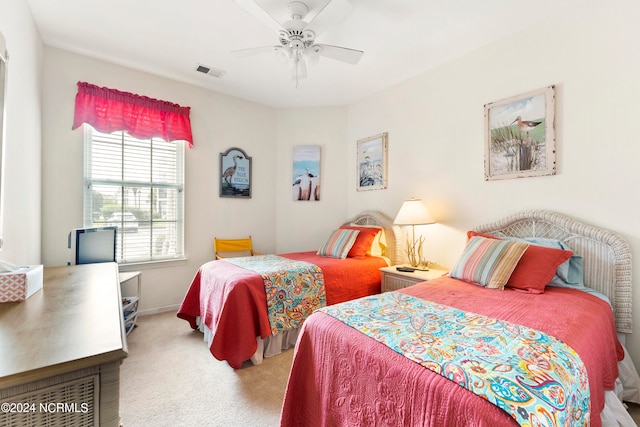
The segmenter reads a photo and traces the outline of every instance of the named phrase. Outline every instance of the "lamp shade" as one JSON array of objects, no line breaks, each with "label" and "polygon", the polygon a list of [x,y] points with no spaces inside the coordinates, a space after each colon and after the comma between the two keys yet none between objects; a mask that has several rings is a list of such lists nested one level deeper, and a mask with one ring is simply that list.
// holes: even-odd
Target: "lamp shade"
[{"label": "lamp shade", "polygon": [[421,199],[412,198],[404,202],[394,220],[394,224],[399,225],[415,225],[432,224],[436,222],[433,219]]}]

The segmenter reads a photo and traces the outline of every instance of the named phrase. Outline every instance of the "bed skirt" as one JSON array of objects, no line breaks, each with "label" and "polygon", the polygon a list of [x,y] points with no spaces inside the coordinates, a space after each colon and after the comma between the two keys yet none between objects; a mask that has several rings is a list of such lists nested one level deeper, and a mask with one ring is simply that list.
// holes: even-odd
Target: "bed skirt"
[{"label": "bed skirt", "polygon": [[[263,359],[280,354],[284,350],[294,347],[301,329],[296,328],[270,336],[264,339],[257,337],[257,349],[253,356],[249,359],[253,365],[258,365],[262,363]],[[210,347],[213,336],[211,330],[201,322],[201,318],[197,316],[197,322],[198,328],[203,334],[208,347]]]},{"label": "bed skirt", "polygon": [[624,402],[630,402],[640,404],[640,378],[633,362],[625,346],[626,334],[617,333],[624,350],[624,359],[618,362],[619,377],[616,381],[614,391],[605,391],[605,406],[601,414],[602,423],[603,427],[612,426],[628,426],[632,427],[636,425],[626,409]]}]

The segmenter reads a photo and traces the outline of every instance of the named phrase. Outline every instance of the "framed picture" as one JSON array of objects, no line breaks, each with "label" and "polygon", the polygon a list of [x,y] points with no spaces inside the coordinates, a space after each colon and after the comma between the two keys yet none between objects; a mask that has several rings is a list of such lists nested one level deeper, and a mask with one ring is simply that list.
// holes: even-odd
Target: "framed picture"
[{"label": "framed picture", "polygon": [[316,201],[320,200],[320,146],[313,146],[294,146],[293,151],[293,200],[298,201]]},{"label": "framed picture", "polygon": [[383,133],[357,141],[357,178],[358,176],[357,190],[362,191],[383,189],[387,188],[387,155],[388,133]]},{"label": "framed picture", "polygon": [[485,105],[485,180],[492,180],[551,175],[556,175],[555,142],[555,89],[553,85],[540,89]]},{"label": "framed picture", "polygon": [[220,154],[220,197],[251,198],[251,176],[252,158],[245,153],[241,148],[229,148],[226,152]]}]

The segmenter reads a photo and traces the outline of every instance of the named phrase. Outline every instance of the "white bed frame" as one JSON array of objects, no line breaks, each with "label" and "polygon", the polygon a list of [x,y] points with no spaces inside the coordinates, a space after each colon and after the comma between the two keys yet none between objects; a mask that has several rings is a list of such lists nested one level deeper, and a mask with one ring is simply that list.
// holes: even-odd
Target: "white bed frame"
[{"label": "white bed frame", "polygon": [[[537,237],[561,240],[571,248],[575,254],[582,256],[584,261],[584,282],[586,286],[607,296],[611,303],[619,338],[624,346],[625,334],[632,333],[632,305],[631,254],[629,244],[620,236],[610,231],[582,223],[571,218],[554,212],[543,210],[531,210],[514,214],[496,222],[476,227],[474,231],[499,237]],[[600,415],[604,426],[631,426],[635,425],[622,402],[623,400],[638,403],[640,399],[640,378],[625,348],[625,358],[618,363],[619,374],[614,391],[605,391],[605,407]]]},{"label": "white bed frame", "polygon": [[607,296],[611,302],[618,333],[632,333],[632,307],[631,254],[629,245],[622,237],[610,231],[585,224],[555,212],[540,210],[532,210],[515,214],[496,222],[476,227],[475,231],[499,237],[536,237],[556,239],[563,241],[578,255],[584,258],[584,285]]},{"label": "white bed frame", "polygon": [[393,220],[384,214],[380,212],[372,210],[368,210],[360,213],[343,224],[344,225],[354,224],[365,225],[370,225],[382,227],[385,231],[385,236],[387,244],[387,248],[384,256],[390,259],[392,265],[398,264],[402,263],[403,256],[402,255],[402,235],[400,227],[393,224]]}]

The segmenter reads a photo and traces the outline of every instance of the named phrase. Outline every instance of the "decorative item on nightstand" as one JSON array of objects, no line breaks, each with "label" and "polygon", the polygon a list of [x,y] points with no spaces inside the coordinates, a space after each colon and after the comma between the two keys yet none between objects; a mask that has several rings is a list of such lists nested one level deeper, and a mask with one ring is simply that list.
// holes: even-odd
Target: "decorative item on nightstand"
[{"label": "decorative item on nightstand", "polygon": [[423,261],[422,249],[424,240],[424,236],[420,236],[418,241],[415,237],[415,225],[423,225],[436,223],[433,219],[421,199],[412,198],[404,202],[394,221],[396,225],[412,225],[412,237],[410,242],[407,238],[406,251],[409,263],[413,268],[418,268]]}]

